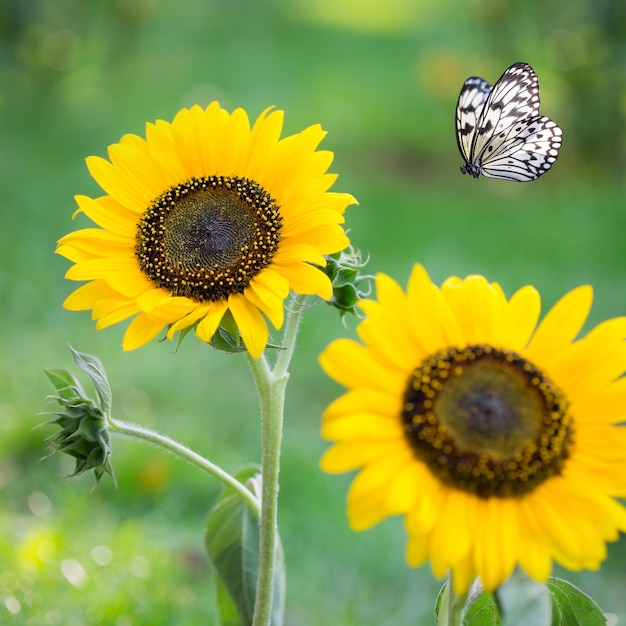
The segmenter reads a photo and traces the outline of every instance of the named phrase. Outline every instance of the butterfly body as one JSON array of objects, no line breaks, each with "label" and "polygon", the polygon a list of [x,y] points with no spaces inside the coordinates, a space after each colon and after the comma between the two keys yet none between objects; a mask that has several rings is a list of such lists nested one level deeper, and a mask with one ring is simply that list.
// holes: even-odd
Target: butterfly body
[{"label": "butterfly body", "polygon": [[539,115],[539,89],[537,76],[531,66],[525,63],[515,63],[507,69],[493,87],[481,77],[471,77],[466,80],[460,93],[456,111],[456,126],[458,147],[466,163],[459,170],[478,179],[481,175],[492,178],[522,182],[534,180],[547,171],[557,159],[562,142],[562,132],[559,126],[549,118]]}]

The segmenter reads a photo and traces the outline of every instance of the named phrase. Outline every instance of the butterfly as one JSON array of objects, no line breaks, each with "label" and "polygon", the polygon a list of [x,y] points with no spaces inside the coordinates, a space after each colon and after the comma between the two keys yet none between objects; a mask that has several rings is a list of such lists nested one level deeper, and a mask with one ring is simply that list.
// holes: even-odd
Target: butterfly
[{"label": "butterfly", "polygon": [[459,96],[456,112],[457,145],[466,164],[460,168],[462,174],[470,173],[476,179],[481,175],[492,178],[522,182],[534,180],[549,170],[557,159],[562,143],[562,129],[548,117],[539,115],[539,88],[537,75],[529,64],[519,62],[510,66],[493,86],[480,77],[470,77],[464,83]]}]

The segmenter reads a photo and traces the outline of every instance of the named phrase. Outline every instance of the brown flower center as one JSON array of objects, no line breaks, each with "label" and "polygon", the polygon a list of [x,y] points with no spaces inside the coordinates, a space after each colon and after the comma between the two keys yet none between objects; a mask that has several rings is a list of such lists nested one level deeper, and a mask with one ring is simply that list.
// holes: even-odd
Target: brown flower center
[{"label": "brown flower center", "polygon": [[483,345],[473,345],[462,349],[448,348],[432,355],[421,363],[411,374],[405,391],[402,416],[407,440],[416,457],[427,464],[432,473],[449,486],[472,493],[482,498],[520,496],[530,492],[545,480],[561,472],[573,444],[573,427],[564,395],[540,370],[517,354]]},{"label": "brown flower center", "polygon": [[135,251],[142,271],[159,287],[166,289],[174,296],[183,296],[198,302],[215,301],[226,298],[233,293],[240,293],[261,270],[270,264],[279,244],[282,220],[279,208],[269,194],[255,182],[245,178],[226,176],[210,176],[190,179],[173,187],[155,199],[139,221]]}]

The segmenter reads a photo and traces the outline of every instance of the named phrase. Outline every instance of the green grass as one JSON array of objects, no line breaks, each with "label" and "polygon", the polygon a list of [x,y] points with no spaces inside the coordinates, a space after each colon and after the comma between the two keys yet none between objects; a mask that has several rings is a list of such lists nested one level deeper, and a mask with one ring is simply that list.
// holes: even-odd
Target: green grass
[{"label": "green grass", "polygon": [[[113,386],[115,415],[166,432],[231,470],[259,458],[259,427],[252,382],[243,357],[217,354],[190,337],[177,353],[173,343],[154,343],[130,354],[120,350],[124,325],[96,333],[88,315],[65,312],[60,303],[73,287],[62,278],[69,264],[53,254],[56,239],[87,221],[71,222],[74,193],[100,194],[83,165],[85,155],[101,154],[125,132],[142,133],[145,121],[171,119],[178,107],[218,97],[225,107],[245,106],[253,117],[272,103],[286,111],[286,133],[320,121],[329,134],[322,147],[335,151],[336,190],[353,193],[361,203],[346,213],[353,244],[371,255],[370,272],[386,271],[404,284],[414,262],[424,263],[436,282],[452,274],[482,273],[502,284],[508,295],[524,284],[535,284],[543,295],[544,311],[566,291],[583,282],[595,285],[595,301],[589,324],[626,312],[623,183],[575,150],[576,127],[565,124],[565,148],[553,171],[534,184],[520,185],[461,177],[451,119],[459,81],[442,76],[439,90],[430,89],[419,70],[425,59],[454,57],[462,73],[470,41],[459,19],[444,20],[453,10],[426,6],[418,21],[397,32],[368,32],[306,20],[301,4],[204,3],[190,0],[124,4],[126,12],[98,2],[90,6],[63,0],[27,20],[18,41],[3,41],[0,170],[3,207],[0,234],[0,317],[4,330],[0,348],[0,599],[16,597],[22,609],[13,615],[0,606],[0,623],[35,624],[193,625],[214,623],[210,573],[202,545],[204,517],[219,489],[190,467],[129,441],[115,440],[114,463],[119,489],[105,478],[94,492],[90,479],[63,479],[72,467],[61,457],[40,461],[51,426],[37,429],[50,387],[41,368],[71,366],[67,344],[102,358]],[[411,571],[404,563],[405,534],[400,519],[391,519],[365,533],[350,533],[345,516],[345,496],[351,476],[324,476],[317,465],[325,444],[319,436],[320,413],[341,390],[321,373],[315,356],[335,337],[346,333],[333,311],[321,305],[305,317],[288,391],[282,471],[280,520],[288,571],[287,626],[332,625],[430,624],[437,586],[427,567]],[[626,620],[623,563],[626,548],[620,543],[610,546],[608,560],[599,573],[558,573],[592,594],[605,609]],[[36,59],[46,33],[65,32],[58,70]],[[477,68],[504,68],[512,56],[527,55],[520,38],[500,58],[481,49]],[[555,79],[551,117],[575,120]],[[62,573],[77,572],[76,560],[87,575],[76,587]]]}]

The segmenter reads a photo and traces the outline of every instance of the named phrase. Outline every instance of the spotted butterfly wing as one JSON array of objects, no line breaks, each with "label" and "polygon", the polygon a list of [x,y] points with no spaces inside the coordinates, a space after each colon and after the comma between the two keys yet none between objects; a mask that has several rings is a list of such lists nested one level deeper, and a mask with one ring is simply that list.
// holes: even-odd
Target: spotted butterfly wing
[{"label": "spotted butterfly wing", "polygon": [[465,164],[461,169],[462,174],[468,173],[477,178],[481,175],[492,178],[522,182],[534,180],[547,171],[557,159],[562,142],[562,132],[559,126],[547,117],[539,115],[539,92],[538,79],[532,67],[525,63],[515,63],[505,71],[492,88],[484,79],[477,77],[468,78],[463,85],[457,105],[456,116],[457,143]]},{"label": "spotted butterfly wing", "polygon": [[467,165],[471,161],[472,145],[475,137],[479,119],[486,101],[491,91],[491,85],[483,79],[478,77],[470,77],[465,82],[461,91],[457,105],[456,114],[456,118],[457,142],[462,155]]}]

